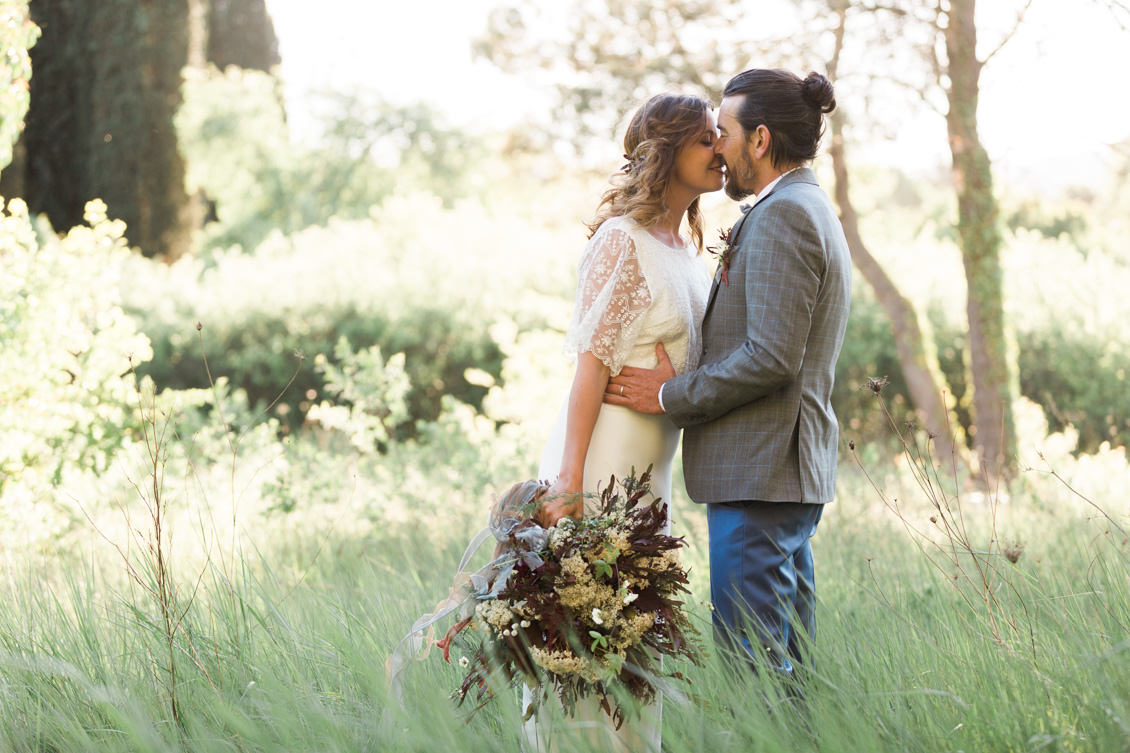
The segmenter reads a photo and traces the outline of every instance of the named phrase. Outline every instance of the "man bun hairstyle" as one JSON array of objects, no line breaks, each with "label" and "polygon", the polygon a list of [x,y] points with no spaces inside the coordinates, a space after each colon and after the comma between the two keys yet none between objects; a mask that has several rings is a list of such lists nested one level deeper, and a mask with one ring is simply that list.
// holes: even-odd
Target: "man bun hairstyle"
[{"label": "man bun hairstyle", "polygon": [[833,111],[836,106],[833,85],[824,75],[811,71],[803,80],[791,72],[779,69],[750,69],[735,76],[727,83],[722,97],[745,95],[737,114],[737,119],[747,137],[763,124],[770,132],[769,156],[774,167],[779,169],[787,165],[811,161],[815,156],[824,131],[824,115]]},{"label": "man bun hairstyle", "polygon": [[824,76],[816,72],[810,72],[802,82],[802,97],[810,106],[824,114],[830,113],[836,108],[836,103],[832,83]]}]

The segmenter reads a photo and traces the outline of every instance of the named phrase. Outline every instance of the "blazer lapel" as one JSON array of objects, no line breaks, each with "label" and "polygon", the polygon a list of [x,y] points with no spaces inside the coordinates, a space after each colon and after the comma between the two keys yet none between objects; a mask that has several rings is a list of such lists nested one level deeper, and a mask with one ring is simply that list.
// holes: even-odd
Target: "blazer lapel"
[{"label": "blazer lapel", "polygon": [[[792,183],[801,182],[818,185],[815,174],[810,167],[800,167],[783,176],[769,191],[764,197],[759,197],[755,205],[742,207],[743,215],[736,224],[730,234],[730,245],[736,247],[741,232],[746,221],[756,208],[764,204],[771,196],[782,188]],[[709,316],[719,289],[721,275],[716,273],[713,280],[704,317]]]},{"label": "blazer lapel", "polygon": [[[742,206],[743,215],[732,228],[729,234],[728,246],[734,247],[747,218],[752,210],[752,208],[747,206]],[[717,271],[714,276],[705,311],[704,318],[709,315],[721,284],[721,274]]]},{"label": "blazer lapel", "polygon": [[704,320],[709,316],[715,300],[720,284],[720,274],[716,274],[712,282],[711,290],[709,294],[708,301],[704,314]]}]

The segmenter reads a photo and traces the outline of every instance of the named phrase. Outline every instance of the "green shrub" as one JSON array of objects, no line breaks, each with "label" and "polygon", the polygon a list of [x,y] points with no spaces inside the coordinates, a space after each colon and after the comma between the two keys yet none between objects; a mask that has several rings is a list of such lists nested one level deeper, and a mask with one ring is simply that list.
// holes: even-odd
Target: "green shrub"
[{"label": "green shrub", "polygon": [[1124,446],[1130,443],[1130,392],[1126,386],[1126,377],[1130,370],[1130,351],[1092,337],[1071,339],[1062,329],[1050,329],[1024,333],[1019,338],[1020,384],[1022,394],[1043,407],[1052,431],[1060,431],[1072,424],[1079,433],[1079,448],[1085,452],[1095,452],[1103,442]]},{"label": "green shrub", "polygon": [[175,119],[178,137],[187,164],[189,189],[214,202],[215,221],[205,226],[202,248],[238,246],[251,252],[273,233],[291,234],[307,227],[324,224],[332,218],[361,220],[395,193],[413,186],[425,186],[449,204],[472,191],[471,175],[484,150],[476,140],[461,131],[447,128],[428,106],[396,107],[380,101],[369,102],[360,93],[323,93],[319,133],[292,137],[283,107],[281,82],[267,73],[230,67],[223,73],[215,69],[186,71],[184,102]]},{"label": "green shrub", "polygon": [[[325,228],[310,228],[287,239],[276,235],[254,253],[218,252],[210,264],[198,259],[166,266],[136,258],[128,276],[128,306],[152,341],[155,357],[140,370],[163,388],[194,388],[208,385],[205,361],[213,374],[227,375],[233,387],[246,391],[253,405],[265,408],[278,400],[277,414],[290,429],[301,426],[308,408],[324,397],[326,380],[311,361],[320,354],[334,362],[334,347],[343,337],[355,352],[378,346],[385,355],[404,354],[404,368],[412,386],[406,398],[408,414],[395,430],[409,434],[416,420],[433,420],[439,415],[444,394],[479,408],[487,389],[465,379],[467,369],[478,369],[499,380],[504,352],[490,333],[503,311],[491,308],[493,291],[508,278],[466,255],[464,246],[426,237],[427,227],[412,227],[409,238],[397,238],[400,228],[394,223],[335,221]],[[427,267],[416,263],[414,254],[435,252]],[[430,248],[412,249],[415,243],[429,244]]]},{"label": "green shrub", "polygon": [[0,214],[0,529],[0,552],[14,541],[39,547],[65,546],[64,532],[87,525],[87,519],[134,498],[151,443],[143,434],[146,424],[165,427],[166,448],[160,461],[179,499],[187,497],[182,483],[217,471],[229,484],[234,474],[215,462],[242,440],[240,450],[254,470],[279,454],[276,424],[253,415],[245,395],[229,389],[221,377],[213,390],[158,391],[150,380],[135,378],[153,354],[149,341],[122,307],[120,278],[133,258],[124,235],[124,223],[106,218],[106,205],[97,199],[86,204],[86,225],[75,227],[59,238],[45,221],[33,222],[23,201],[14,198]]},{"label": "green shrub", "polygon": [[867,286],[857,285],[854,291],[845,339],[836,367],[835,383],[832,396],[833,406],[841,426],[848,430],[852,438],[887,444],[890,440],[885,418],[876,406],[873,393],[866,387],[868,378],[886,378],[889,382],[883,393],[893,413],[898,415],[899,411],[909,412],[907,387],[898,359],[893,335],[888,318]]},{"label": "green shrub", "polygon": [[[1117,447],[1130,444],[1130,392],[1126,388],[1126,377],[1130,370],[1130,349],[1116,341],[1104,340],[1080,331],[1067,320],[1044,321],[1039,328],[1021,330],[1016,333],[1021,395],[1042,408],[1051,432],[1061,432],[1071,425],[1078,435],[1078,452],[1095,453],[1105,441]],[[964,352],[966,337],[963,330],[939,317],[933,317],[939,361],[957,401],[957,418],[967,429],[970,423],[967,367]],[[1018,437],[1022,445],[1028,438]]]},{"label": "green shrub", "polygon": [[329,429],[343,432],[356,449],[363,452],[378,447],[386,447],[395,435],[395,428],[408,418],[407,396],[412,386],[404,368],[404,353],[399,353],[385,361],[378,345],[354,353],[346,337],[341,337],[335,346],[332,361],[320,354],[315,360],[315,369],[325,380],[325,390],[333,399],[310,407],[308,419]]},{"label": "green shrub", "polygon": [[130,446],[139,426],[131,367],[151,357],[149,342],[121,307],[117,280],[122,263],[129,255],[122,222],[107,220],[105,203],[93,201],[86,205],[86,225],[73,228],[63,237],[57,237],[45,221],[33,222],[22,199],[12,199],[0,214],[0,528],[5,534],[0,550],[14,540],[39,546],[55,540],[60,533],[85,521],[82,512],[104,504],[113,493],[105,481],[123,448]]},{"label": "green shrub", "polygon": [[[130,253],[121,222],[107,219],[103,202],[89,203],[86,224],[58,238],[46,224],[36,225],[19,199],[0,215],[0,518],[0,550],[16,542],[42,547],[67,547],[67,533],[87,528],[89,515],[100,532],[122,527],[120,507],[135,505],[154,463],[144,429],[158,427],[163,494],[181,520],[201,515],[233,522],[268,509],[320,508],[344,502],[357,469],[364,468],[365,516],[386,521],[389,504],[406,513],[427,502],[438,510],[444,500],[433,495],[436,456],[456,464],[444,472],[445,495],[480,496],[499,476],[492,457],[529,459],[488,420],[450,393],[481,403],[489,384],[501,382],[502,350],[486,332],[494,317],[468,302],[486,289],[464,272],[424,296],[413,295],[430,273],[413,283],[411,270],[375,275],[396,263],[369,252],[370,233],[359,236],[366,253],[351,257],[337,282],[305,278],[298,286],[312,295],[301,303],[278,281],[289,278],[286,258],[304,269],[312,257],[267,246],[277,266],[263,265],[264,259],[232,253],[205,274],[202,264],[187,260],[169,267]],[[291,440],[280,440],[280,419],[262,414],[265,399],[285,387],[293,362],[293,332],[313,356],[301,365],[302,403],[319,402],[318,423]],[[222,337],[168,324],[196,301],[216,308]],[[157,356],[122,303],[123,292],[136,302],[151,294],[143,313],[159,336]],[[339,227],[303,238],[319,258],[327,234],[350,235]],[[169,389],[176,364],[186,366],[185,384],[206,389]],[[263,289],[247,284],[246,269],[269,268],[278,276],[262,275]],[[195,351],[200,341],[210,350],[211,387]],[[226,376],[229,367],[263,395],[254,397]],[[378,346],[352,346],[368,337],[386,342],[387,361]],[[373,285],[355,287],[358,272]],[[175,288],[186,297],[177,302],[168,293]],[[369,442],[352,430],[367,429]],[[227,285],[246,294],[237,300]],[[329,295],[340,284],[348,293]],[[324,419],[346,415],[345,423]]]},{"label": "green shrub", "polygon": [[29,500],[43,494],[71,468],[102,472],[135,424],[128,405],[131,364],[140,364],[152,356],[148,341],[122,309],[116,280],[121,263],[130,254],[124,238],[124,223],[106,218],[106,205],[96,200],[86,205],[87,226],[74,227],[60,239],[44,224],[34,225],[22,200],[14,198],[0,215],[0,361],[0,422],[5,440],[0,444],[0,493],[15,493],[16,488]]},{"label": "green shrub", "polygon": [[[1117,252],[1099,247],[1081,252],[1072,238],[1047,239],[1041,232],[1029,231],[1013,236],[1005,258],[1008,316],[1015,335],[1020,394],[1043,408],[1050,430],[1057,433],[1071,424],[1078,435],[1077,452],[1094,453],[1105,442],[1124,447],[1130,440],[1130,394],[1124,384],[1130,369],[1130,343],[1124,326],[1130,312],[1124,292],[1130,284],[1130,267],[1120,260]],[[965,327],[952,309],[944,313],[944,301],[933,300],[929,314],[941,368],[956,399],[958,420],[966,429],[970,425],[970,395]],[[1018,438],[1022,448],[1027,438],[1022,436]]]},{"label": "green shrub", "polygon": [[[1078,452],[1096,452],[1104,441],[1120,447],[1130,442],[1130,394],[1124,384],[1130,369],[1130,352],[1124,344],[1087,334],[1066,320],[1049,319],[1032,328],[1016,331],[1020,395],[1042,407],[1051,431],[1058,432],[1072,425],[1078,434]],[[868,377],[888,377],[889,383],[883,392],[897,418],[910,417],[909,398],[888,320],[867,289],[857,289],[845,341],[837,367],[833,402],[842,426],[850,427],[854,436],[868,438],[883,436],[886,430],[869,392],[862,388]],[[966,433],[972,424],[966,332],[964,326],[952,322],[934,305],[927,315],[942,375],[954,399],[954,417]]]},{"label": "green shrub", "polygon": [[1124,292],[1130,288],[1130,266],[1125,259],[1124,241],[1111,236],[1108,245],[1093,245],[1080,250],[1075,239],[1065,237],[1052,241],[1030,231],[1016,236],[1006,272],[1013,301],[1009,310],[1016,332],[1021,393],[1042,407],[1053,432],[1072,424],[1079,435],[1078,452],[1095,453],[1104,441],[1120,447],[1130,443],[1130,392],[1126,388],[1126,378],[1130,370],[1130,336],[1125,323],[1130,319],[1130,300]]},{"label": "green shrub", "polygon": [[397,428],[399,432],[409,431],[414,420],[435,420],[444,394],[479,407],[487,390],[464,379],[467,368],[478,368],[500,377],[503,354],[481,323],[477,325],[454,311],[410,303],[396,312],[355,306],[253,312],[237,320],[208,323],[198,339],[193,327],[148,324],[148,334],[153,338],[155,358],[139,369],[163,388],[184,389],[207,386],[206,361],[211,374],[224,374],[261,409],[274,404],[279,416],[292,428],[300,427],[308,410],[326,390],[326,376],[313,368],[306,355],[333,356],[335,343],[342,337],[356,350],[379,347],[386,353],[404,353],[406,371],[412,386],[407,397],[409,413]]}]

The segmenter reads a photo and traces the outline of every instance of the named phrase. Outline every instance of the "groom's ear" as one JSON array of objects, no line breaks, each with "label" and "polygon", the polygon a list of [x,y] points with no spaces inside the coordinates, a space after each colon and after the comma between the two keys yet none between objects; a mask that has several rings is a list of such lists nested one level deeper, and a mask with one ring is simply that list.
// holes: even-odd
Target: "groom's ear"
[{"label": "groom's ear", "polygon": [[748,143],[751,150],[751,156],[757,159],[763,159],[769,152],[771,134],[766,125],[761,124],[749,136]]}]

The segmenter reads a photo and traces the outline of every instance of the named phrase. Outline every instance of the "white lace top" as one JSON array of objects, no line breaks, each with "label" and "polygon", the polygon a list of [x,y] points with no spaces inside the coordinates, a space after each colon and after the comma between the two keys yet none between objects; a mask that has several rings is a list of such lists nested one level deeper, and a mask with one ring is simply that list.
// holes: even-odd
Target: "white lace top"
[{"label": "white lace top", "polygon": [[626,365],[648,368],[656,367],[655,343],[662,342],[678,374],[697,366],[701,351],[701,328],[711,281],[692,244],[683,249],[667,246],[629,217],[614,217],[605,221],[589,241],[580,262],[578,291],[573,318],[565,339],[565,353],[573,357],[588,350],[606,364],[614,377]]}]

